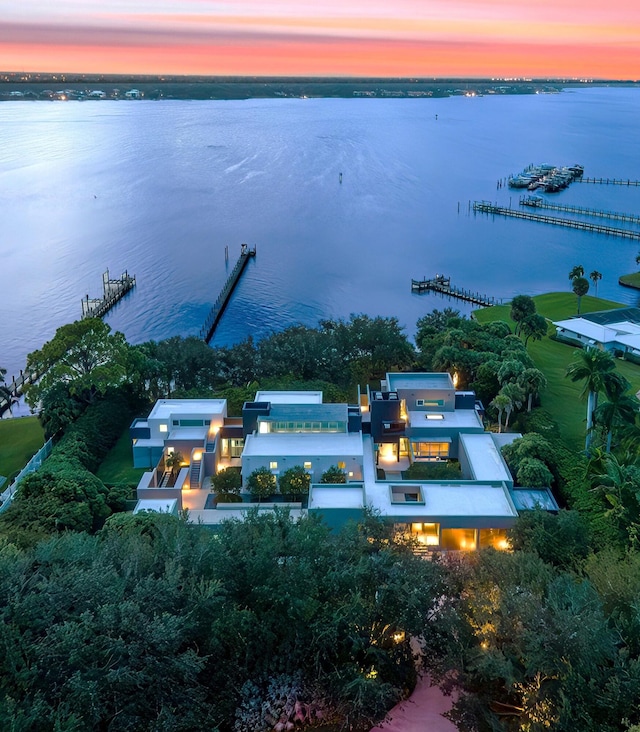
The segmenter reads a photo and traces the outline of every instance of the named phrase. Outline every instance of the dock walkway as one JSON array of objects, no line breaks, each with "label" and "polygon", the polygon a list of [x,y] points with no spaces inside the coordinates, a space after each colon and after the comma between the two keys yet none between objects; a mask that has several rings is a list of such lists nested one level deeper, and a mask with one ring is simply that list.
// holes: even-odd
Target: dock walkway
[{"label": "dock walkway", "polygon": [[435,292],[484,307],[489,307],[497,304],[495,298],[484,295],[451,285],[450,278],[443,275],[436,275],[434,279],[412,280],[411,285],[411,291],[420,294],[427,292]]},{"label": "dock walkway", "polygon": [[210,311],[200,332],[200,337],[208,344],[213,336],[216,328],[223,314],[227,304],[250,258],[255,257],[256,253],[256,247],[250,248],[245,244],[242,244],[240,256]]},{"label": "dock walkway", "polygon": [[501,207],[485,201],[473,202],[473,212],[478,212],[516,218],[570,228],[582,230],[630,239],[640,240],[640,231],[612,227],[607,225],[541,214],[535,214],[511,208]]},{"label": "dock walkway", "polygon": [[520,205],[538,209],[551,210],[570,213],[597,218],[603,218],[636,224],[640,224],[640,216],[632,214],[595,209],[571,205],[551,203],[538,196],[522,196],[519,201]]},{"label": "dock walkway", "polygon": [[103,275],[103,298],[89,299],[88,293],[82,301],[82,319],[89,318],[98,318],[102,317],[121,299],[135,286],[136,282],[135,276],[131,276],[125,271],[119,279],[109,279],[109,269]]},{"label": "dock walkway", "polygon": [[627,180],[612,178],[607,178],[583,177],[577,181],[583,183],[597,184],[610,185],[633,186],[637,187],[640,186],[640,180],[635,180],[625,179]]}]

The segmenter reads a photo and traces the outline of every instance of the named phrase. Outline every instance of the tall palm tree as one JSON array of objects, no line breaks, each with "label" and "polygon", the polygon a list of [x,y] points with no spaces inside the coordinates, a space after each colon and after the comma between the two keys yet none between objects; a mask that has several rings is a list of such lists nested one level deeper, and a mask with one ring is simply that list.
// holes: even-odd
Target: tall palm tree
[{"label": "tall palm tree", "polygon": [[587,293],[589,289],[589,284],[587,279],[581,276],[573,279],[572,282],[572,288],[578,299],[577,306],[577,312],[579,316],[580,310],[581,297]]},{"label": "tall palm tree", "polygon": [[595,295],[597,298],[597,295],[598,281],[602,279],[602,275],[599,271],[595,270],[590,273],[589,277],[593,283],[595,287]]},{"label": "tall palm tree", "polygon": [[501,433],[502,429],[502,416],[503,412],[509,404],[511,404],[509,397],[502,393],[500,393],[491,401],[490,405],[498,411],[498,432]]},{"label": "tall palm tree", "polygon": [[512,382],[504,385],[499,394],[506,397],[508,401],[505,405],[504,409],[505,413],[505,432],[508,428],[509,420],[513,411],[521,407],[525,398],[525,393],[522,387],[516,383]]},{"label": "tall palm tree", "polygon": [[569,273],[569,280],[573,281],[575,279],[579,277],[583,277],[585,272],[583,265],[575,265]]},{"label": "tall palm tree", "polygon": [[593,424],[593,415],[597,407],[598,393],[605,391],[615,377],[615,362],[613,357],[609,352],[594,348],[587,348],[576,351],[574,359],[567,368],[566,374],[573,382],[584,381],[581,398],[587,397],[587,409],[585,451],[589,451],[591,441]]},{"label": "tall palm tree", "polygon": [[614,373],[609,381],[605,386],[605,391],[608,401],[601,403],[594,412],[594,420],[596,424],[600,424],[607,431],[606,450],[608,454],[611,450],[613,432],[616,427],[622,427],[634,425],[640,408],[640,402],[635,396],[626,392],[630,386],[629,382],[619,373]]}]

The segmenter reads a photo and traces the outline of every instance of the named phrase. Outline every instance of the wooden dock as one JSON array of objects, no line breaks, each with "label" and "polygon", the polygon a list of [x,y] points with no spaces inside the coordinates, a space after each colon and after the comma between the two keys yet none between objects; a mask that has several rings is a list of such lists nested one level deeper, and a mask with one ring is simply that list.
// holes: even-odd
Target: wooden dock
[{"label": "wooden dock", "polygon": [[497,304],[495,298],[484,295],[451,285],[450,278],[443,275],[436,275],[434,279],[412,280],[411,285],[411,291],[415,293],[422,294],[426,292],[434,292],[484,307],[489,307]]},{"label": "wooden dock", "polygon": [[255,257],[256,253],[256,247],[250,248],[245,244],[241,245],[241,254],[210,311],[208,316],[200,332],[200,337],[208,344],[213,336],[216,328],[223,314],[227,304],[250,258]]},{"label": "wooden dock", "polygon": [[12,376],[11,381],[2,385],[10,395],[9,399],[4,393],[0,393],[0,416],[14,405],[24,393],[24,388],[28,385],[34,383],[40,378],[40,374],[34,373],[25,374],[21,369],[18,377]]},{"label": "wooden dock", "polygon": [[640,240],[640,231],[622,229],[601,224],[559,217],[555,217],[542,214],[535,214],[511,208],[501,207],[485,201],[476,202],[472,205],[474,212],[478,212],[516,218],[570,228],[636,240]]},{"label": "wooden dock", "polygon": [[611,178],[605,178],[583,177],[576,182],[595,184],[612,185],[631,186],[640,187],[640,180],[621,179]]},{"label": "wooden dock", "polygon": [[135,276],[131,276],[125,271],[119,279],[110,279],[108,269],[103,275],[103,298],[90,299],[88,294],[82,301],[82,319],[91,318],[98,318],[102,317],[121,299],[135,286],[136,282]]},{"label": "wooden dock", "polygon": [[570,205],[551,203],[538,196],[522,196],[519,201],[520,205],[538,209],[551,210],[598,218],[603,218],[636,224],[640,224],[640,216],[632,214],[602,210]]}]

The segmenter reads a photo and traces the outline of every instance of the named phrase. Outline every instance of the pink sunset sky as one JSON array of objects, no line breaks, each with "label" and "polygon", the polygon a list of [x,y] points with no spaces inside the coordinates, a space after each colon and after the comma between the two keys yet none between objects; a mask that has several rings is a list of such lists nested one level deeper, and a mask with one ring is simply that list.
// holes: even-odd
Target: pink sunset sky
[{"label": "pink sunset sky", "polygon": [[640,79],[640,0],[362,0],[263,0],[218,2],[207,0],[0,0],[0,71],[161,74],[346,76],[510,76]]}]

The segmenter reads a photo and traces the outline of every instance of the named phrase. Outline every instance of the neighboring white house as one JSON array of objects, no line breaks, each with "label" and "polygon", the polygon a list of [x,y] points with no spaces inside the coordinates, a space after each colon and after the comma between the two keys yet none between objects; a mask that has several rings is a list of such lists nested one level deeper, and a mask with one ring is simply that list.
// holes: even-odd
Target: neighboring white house
[{"label": "neighboring white house", "polygon": [[[300,466],[312,476],[308,500],[292,504],[293,515],[317,512],[329,525],[337,527],[371,509],[393,520],[397,530],[414,536],[427,548],[468,550],[487,545],[506,547],[506,531],[518,516],[518,509],[538,504],[550,510],[559,509],[549,489],[516,489],[499,448],[520,435],[496,435],[483,431],[482,408],[472,392],[457,392],[448,373],[387,374],[381,390],[362,394],[357,405],[323,403],[321,391],[257,391],[255,401],[245,403],[241,418],[227,418],[226,400],[160,400],[146,419],[135,420],[130,428],[135,466],[153,468],[141,478],[137,493],[140,500],[176,501],[178,509],[188,508],[191,521],[214,525],[232,517],[241,518],[250,506],[248,490],[243,490],[244,503],[213,505],[209,479],[219,469],[234,465],[240,468],[244,487],[250,474],[258,468],[268,468],[277,479],[290,467]],[[406,479],[405,471],[415,462],[444,463],[451,459],[459,461],[459,479],[437,480]],[[321,477],[332,466],[345,471],[346,484],[321,484]],[[176,467],[169,457],[179,450],[184,462]],[[260,510],[272,510],[271,503],[262,503]]]},{"label": "neighboring white house", "polygon": [[556,335],[559,340],[584,347],[597,347],[608,351],[640,357],[640,308],[621,308],[604,311],[600,311],[559,321],[553,323],[556,328]]}]

